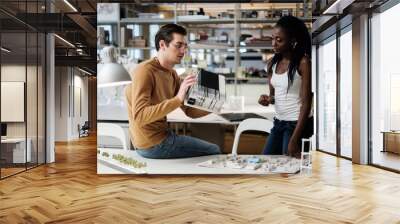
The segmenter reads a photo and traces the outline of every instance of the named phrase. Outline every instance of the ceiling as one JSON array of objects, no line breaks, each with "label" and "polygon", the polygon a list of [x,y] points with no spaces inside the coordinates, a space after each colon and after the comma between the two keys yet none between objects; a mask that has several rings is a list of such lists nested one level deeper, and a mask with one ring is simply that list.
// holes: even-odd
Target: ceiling
[{"label": "ceiling", "polygon": [[1,0],[0,11],[0,26],[2,33],[2,45],[11,50],[7,55],[7,61],[17,61],[18,57],[20,61],[24,61],[32,56],[36,55],[36,51],[40,50],[43,46],[38,46],[33,38],[36,34],[45,32],[54,33],[68,42],[74,45],[69,44],[59,38],[55,37],[55,43],[56,65],[62,65],[77,66],[87,70],[95,74],[96,70],[96,28],[97,24],[96,17],[96,7],[97,1],[93,0],[70,0],[66,1],[62,0]]},{"label": "ceiling", "polygon": [[138,3],[136,4],[145,3],[203,3],[201,4],[208,3],[267,3],[265,2],[272,3],[302,3],[305,1],[301,0],[99,0],[96,2],[105,2],[126,3]]},{"label": "ceiling", "polygon": [[[55,38],[56,65],[70,65],[86,68],[95,73],[97,57],[96,49],[97,31],[96,4],[102,2],[139,3],[170,3],[174,2],[185,3],[250,3],[243,6],[248,5],[249,9],[256,7],[258,3],[283,3],[298,2],[303,3],[303,0],[271,0],[267,1],[263,0],[177,0],[173,1],[167,0],[0,0],[0,26],[4,40],[1,45],[13,50],[8,56],[18,58],[19,57],[23,59],[28,55],[33,54],[38,50],[34,43],[26,45],[25,38],[29,43],[31,40],[30,34],[24,35],[20,35],[23,33],[37,32],[42,33],[46,32],[55,33],[61,38]],[[229,6],[235,7],[233,4],[224,4],[223,8]],[[70,43],[67,43],[61,39],[63,39]],[[195,4],[194,6],[201,6]]]}]

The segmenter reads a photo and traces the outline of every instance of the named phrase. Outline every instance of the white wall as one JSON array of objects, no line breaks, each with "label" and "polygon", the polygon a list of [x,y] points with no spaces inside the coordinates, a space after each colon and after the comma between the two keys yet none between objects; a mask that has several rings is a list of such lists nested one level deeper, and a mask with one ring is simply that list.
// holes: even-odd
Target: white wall
[{"label": "white wall", "polygon": [[55,141],[67,141],[79,138],[78,125],[82,126],[88,119],[88,78],[83,76],[83,73],[74,68],[68,67],[56,67],[55,90],[55,122],[56,126]]},{"label": "white wall", "polygon": [[[25,65],[21,65],[15,64],[17,65],[1,65],[1,81],[6,81],[15,82],[13,81],[22,82],[26,82],[25,78],[27,70],[30,75],[33,71],[36,73],[35,67],[31,66],[25,67]],[[24,122],[7,122],[7,136],[12,137],[25,137],[25,131],[26,121]],[[36,124],[36,114],[27,114],[29,124],[28,129],[34,125],[30,123],[34,120]],[[33,93],[27,93],[28,98],[27,101],[29,103],[33,101],[31,98],[36,96],[36,88]],[[1,110],[6,110],[10,108],[1,108]],[[28,136],[29,138],[29,131]]]},{"label": "white wall", "polygon": [[75,72],[75,86],[81,88],[81,96],[82,110],[82,114],[83,115],[79,116],[80,120],[80,122],[84,122],[88,120],[88,77],[86,76],[80,76],[83,74],[79,72],[77,76]]},{"label": "white wall", "polygon": [[69,83],[68,76],[68,67],[56,67],[55,70],[55,127],[55,141],[67,141],[68,137],[67,132],[68,134],[68,118],[69,114],[68,109],[68,102],[69,98],[68,93],[68,87]]}]

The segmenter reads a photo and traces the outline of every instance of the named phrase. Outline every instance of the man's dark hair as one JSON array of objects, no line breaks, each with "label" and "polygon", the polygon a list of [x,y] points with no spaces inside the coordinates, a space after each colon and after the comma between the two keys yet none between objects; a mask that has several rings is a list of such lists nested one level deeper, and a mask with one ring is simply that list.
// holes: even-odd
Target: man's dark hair
[{"label": "man's dark hair", "polygon": [[157,52],[158,51],[160,47],[159,41],[164,40],[167,45],[167,47],[172,40],[173,38],[173,33],[177,33],[185,36],[187,33],[185,28],[176,24],[166,24],[160,28],[155,37],[155,43]]}]

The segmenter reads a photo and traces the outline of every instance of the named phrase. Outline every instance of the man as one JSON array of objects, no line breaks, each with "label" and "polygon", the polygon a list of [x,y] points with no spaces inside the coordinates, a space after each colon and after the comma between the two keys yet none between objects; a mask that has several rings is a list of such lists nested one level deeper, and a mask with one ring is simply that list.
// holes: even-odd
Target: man
[{"label": "man", "polygon": [[187,43],[185,39],[186,31],[183,27],[175,24],[168,24],[161,27],[155,37],[157,56],[138,65],[132,75],[133,79],[132,84],[127,87],[126,91],[129,119],[129,128],[133,143],[140,155],[147,158],[159,159],[182,158],[209,155],[221,153],[218,146],[199,139],[187,136],[179,136],[170,131],[167,124],[166,115],[181,106],[186,115],[195,118],[209,114],[207,112],[192,108],[183,106],[185,95],[189,87],[196,83],[196,78],[193,74],[188,76],[183,80],[180,79],[173,67],[181,62],[187,48]]}]

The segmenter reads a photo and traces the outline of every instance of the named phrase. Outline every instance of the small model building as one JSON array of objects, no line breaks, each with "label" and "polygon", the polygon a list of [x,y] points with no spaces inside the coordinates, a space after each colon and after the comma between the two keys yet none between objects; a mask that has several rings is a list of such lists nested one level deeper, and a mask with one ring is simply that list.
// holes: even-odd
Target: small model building
[{"label": "small model building", "polygon": [[209,160],[205,162],[198,164],[199,166],[212,168],[233,169],[252,170],[256,173],[297,173],[300,169],[300,160],[295,158],[282,155],[242,155],[238,156],[228,155],[221,155],[214,159]]},{"label": "small model building", "polygon": [[219,113],[221,110],[226,98],[225,81],[225,77],[202,69],[196,71],[197,77],[198,82],[190,88],[186,97],[184,103],[187,106],[198,108],[206,111]]}]

